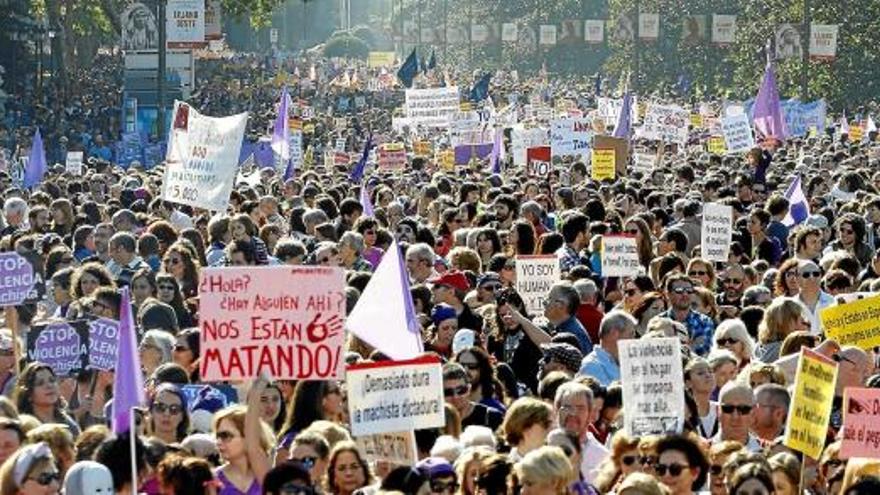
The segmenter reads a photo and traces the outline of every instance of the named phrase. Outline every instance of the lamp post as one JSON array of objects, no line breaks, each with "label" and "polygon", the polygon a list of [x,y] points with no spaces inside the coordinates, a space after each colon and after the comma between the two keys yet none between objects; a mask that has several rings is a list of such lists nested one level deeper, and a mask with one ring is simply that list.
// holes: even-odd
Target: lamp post
[{"label": "lamp post", "polygon": [[160,141],[165,137],[165,95],[166,73],[166,12],[167,0],[158,0],[158,27],[159,31],[158,62],[157,101],[157,115],[158,119],[157,130],[157,135]]}]

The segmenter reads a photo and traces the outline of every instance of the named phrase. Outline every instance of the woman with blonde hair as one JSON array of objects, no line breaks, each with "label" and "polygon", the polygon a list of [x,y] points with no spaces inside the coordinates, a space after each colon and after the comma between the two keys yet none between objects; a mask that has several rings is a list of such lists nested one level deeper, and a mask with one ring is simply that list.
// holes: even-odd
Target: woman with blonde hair
[{"label": "woman with blonde hair", "polygon": [[839,493],[846,494],[848,489],[863,479],[869,477],[880,477],[880,459],[864,458],[851,458],[847,463],[844,473],[843,480]]},{"label": "woman with blonde hair", "polygon": [[752,361],[754,354],[755,344],[748,332],[743,321],[737,318],[726,320],[720,323],[716,329],[714,334],[712,350],[723,349],[729,350],[736,356],[739,368],[743,369]]},{"label": "woman with blonde hair", "polygon": [[58,495],[61,487],[61,476],[55,465],[55,460],[48,445],[42,442],[21,448],[6,460],[0,468],[0,495]]},{"label": "woman with blonde hair", "polygon": [[778,359],[781,346],[786,336],[794,331],[810,329],[810,322],[807,308],[795,298],[783,297],[774,299],[766,309],[758,331],[758,345],[755,351],[756,359],[763,362],[771,363]]},{"label": "woman with blonde hair", "polygon": [[42,442],[49,446],[56,461],[62,480],[71,466],[76,462],[76,448],[74,442],[74,438],[70,431],[65,425],[56,423],[50,423],[41,425],[31,430],[27,434],[28,443],[35,444]]},{"label": "woman with blonde hair", "polygon": [[611,441],[611,455],[600,465],[595,484],[600,493],[608,493],[612,491],[631,473],[638,471],[640,455],[638,449],[640,439],[627,436],[622,430],[614,434]]},{"label": "woman with blonde hair", "polygon": [[565,495],[569,494],[569,486],[576,481],[575,472],[570,462],[560,447],[543,446],[526,454],[514,467],[518,480],[522,487],[521,494],[526,495],[548,494]]},{"label": "woman with blonde hair", "polygon": [[272,443],[271,430],[260,418],[260,401],[269,383],[264,377],[256,379],[248,394],[247,406],[239,405],[232,406],[215,413],[213,427],[219,453],[224,462],[216,471],[217,478],[222,486],[221,493],[232,495],[250,495],[262,491],[262,481],[271,467],[269,452]]},{"label": "woman with blonde hair", "polygon": [[546,402],[530,397],[523,397],[515,401],[508,410],[501,428],[507,442],[512,448],[510,454],[510,459],[515,462],[521,459],[525,454],[536,449],[541,446],[552,424],[553,414],[552,408]]},{"label": "woman with blonde hair", "polygon": [[350,495],[357,490],[372,483],[372,476],[368,464],[355,443],[350,441],[345,441],[337,444],[333,449],[330,455],[327,473],[327,493],[334,495]]},{"label": "woman with blonde hair", "polygon": [[639,472],[635,472],[623,479],[616,493],[618,495],[671,495],[671,492],[655,478],[649,475]]},{"label": "woman with blonde hair", "polygon": [[708,316],[714,321],[718,322],[719,312],[718,305],[716,301],[714,292],[706,287],[696,286],[694,289],[694,297],[692,303],[692,309]]},{"label": "woman with blonde hair", "polygon": [[689,277],[699,286],[712,291],[716,290],[716,275],[713,264],[701,258],[693,258],[688,263],[686,272]]},{"label": "woman with blonde hair", "polygon": [[466,449],[455,461],[454,466],[459,485],[457,495],[475,495],[477,491],[475,484],[475,479],[479,472],[482,459],[483,459],[495,453],[487,447],[477,447]]}]

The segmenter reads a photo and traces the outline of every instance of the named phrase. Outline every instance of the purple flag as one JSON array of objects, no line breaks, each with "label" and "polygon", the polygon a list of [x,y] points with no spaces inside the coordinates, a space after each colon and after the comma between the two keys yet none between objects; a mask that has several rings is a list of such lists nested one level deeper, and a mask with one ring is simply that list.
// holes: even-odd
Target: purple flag
[{"label": "purple flag", "polygon": [[774,73],[772,63],[768,61],[762,83],[758,93],[753,111],[753,119],[754,125],[758,132],[766,138],[774,138],[782,142],[788,136],[788,132],[781,106]]},{"label": "purple flag", "polygon": [[47,170],[47,166],[45,152],[39,128],[35,132],[27,166],[24,173],[23,186],[29,189],[39,184],[42,180]]},{"label": "purple flag", "polygon": [[626,91],[623,98],[623,101],[618,120],[614,128],[613,137],[618,138],[623,138],[629,141],[631,133],[631,117],[632,97],[630,92]]},{"label": "purple flag", "polygon": [[291,157],[290,152],[290,134],[288,116],[288,106],[289,98],[286,85],[283,89],[279,104],[278,115],[274,123],[271,147],[274,153],[274,159],[275,169],[277,173],[287,175],[288,169],[288,163]]},{"label": "purple flag", "polygon": [[360,159],[350,174],[350,180],[354,182],[360,182],[363,177],[371,149],[373,146],[373,137],[371,133],[366,142]]},{"label": "purple flag", "polygon": [[374,211],[372,203],[370,199],[369,193],[368,186],[366,182],[364,182],[361,187],[360,194],[360,202],[363,208],[363,215],[367,217],[374,217]]},{"label": "purple flag", "polygon": [[112,428],[117,435],[130,431],[130,416],[132,408],[140,406],[145,403],[145,398],[143,380],[135,333],[135,327],[131,309],[130,297],[128,288],[123,288],[120,306],[119,341],[115,370]]}]

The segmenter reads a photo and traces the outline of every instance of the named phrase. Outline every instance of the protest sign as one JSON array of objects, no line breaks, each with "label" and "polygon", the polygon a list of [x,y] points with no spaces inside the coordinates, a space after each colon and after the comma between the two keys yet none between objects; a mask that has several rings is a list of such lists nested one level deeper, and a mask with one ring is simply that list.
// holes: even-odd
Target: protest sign
[{"label": "protest sign", "polygon": [[433,154],[432,145],[430,141],[425,140],[416,141],[413,145],[414,154],[418,157],[428,157]]},{"label": "protest sign", "polygon": [[[623,98],[613,98],[599,97],[597,100],[597,109],[598,113],[604,121],[606,126],[616,126],[619,120],[620,112],[623,106]],[[630,109],[630,122],[636,122],[638,117],[637,113],[638,101],[638,97],[634,96]]]},{"label": "protest sign", "polygon": [[557,119],[550,122],[550,140],[551,144],[552,158],[563,157],[575,157],[576,160],[586,161],[589,155],[592,137],[592,131],[589,119]]},{"label": "protest sign", "polygon": [[403,143],[385,143],[379,146],[378,155],[378,164],[380,169],[385,170],[401,170],[405,168],[406,164],[406,151]]},{"label": "protest sign", "polygon": [[638,171],[649,172],[654,169],[658,160],[657,154],[652,152],[646,152],[638,151],[633,154],[633,168]]},{"label": "protest sign", "polygon": [[5,252],[0,255],[0,307],[11,306],[16,306],[22,304],[28,297],[35,284],[34,270],[30,262],[22,256],[15,252]]},{"label": "protest sign", "polygon": [[516,259],[516,286],[518,294],[522,297],[528,311],[533,314],[542,314],[544,307],[544,300],[548,296],[551,286],[560,280],[560,268],[558,258],[554,255],[518,255]]},{"label": "protest sign", "polygon": [[703,207],[703,211],[701,227],[701,257],[706,260],[711,261],[727,262],[732,238],[733,214],[731,206],[714,203],[705,203]]},{"label": "protest sign", "polygon": [[707,152],[717,155],[724,155],[727,150],[723,136],[710,136],[707,142]]},{"label": "protest sign", "polygon": [[447,171],[453,171],[455,168],[455,152],[452,150],[444,150],[439,153],[439,164],[442,170]]},{"label": "protest sign", "polygon": [[32,362],[37,361],[48,365],[59,376],[65,377],[75,372],[86,368],[88,360],[88,329],[81,326],[74,327],[66,322],[54,322],[34,325],[27,334],[27,361]]},{"label": "protest sign", "polygon": [[[117,321],[104,318],[84,322],[88,329],[88,358],[87,367],[90,369],[107,370],[111,370],[115,368],[119,342],[119,322]],[[78,320],[75,324],[81,324]]]},{"label": "protest sign", "polygon": [[205,382],[250,379],[265,371],[274,379],[321,380],[338,378],[341,374],[341,357],[344,341],[343,321],[345,316],[344,273],[341,268],[293,266],[243,267],[203,268],[200,274],[199,292],[201,313],[200,320],[202,341],[201,376]]},{"label": "protest sign", "polygon": [[355,437],[356,442],[366,459],[372,462],[382,461],[395,465],[413,466],[418,462],[417,451],[414,432],[406,431],[407,432],[387,433]]},{"label": "protest sign", "polygon": [[348,393],[348,404],[352,435],[359,436],[440,427],[445,424],[443,385],[440,360],[434,356],[402,361],[387,361],[350,365],[345,376]]},{"label": "protest sign", "polygon": [[838,365],[826,357],[806,348],[802,348],[798,364],[791,404],[785,432],[784,445],[803,453],[813,459],[818,459],[824,448],[834,395],[838,369]]},{"label": "protest sign", "polygon": [[411,125],[421,125],[427,127],[448,127],[450,122],[460,110],[459,103],[459,91],[457,86],[448,87],[419,89],[407,89],[405,93],[405,116]]},{"label": "protest sign", "polygon": [[530,148],[546,145],[549,143],[549,133],[547,128],[531,128],[513,127],[511,130],[511,152],[515,166],[525,166],[528,160],[527,151]]},{"label": "protest sign", "polygon": [[699,129],[704,126],[703,117],[700,113],[691,113],[689,117],[689,122],[691,127],[695,129]]},{"label": "protest sign", "polygon": [[842,409],[843,413],[842,441],[840,451],[840,458],[847,459],[855,457],[876,458],[880,457],[880,424],[877,420],[880,415],[880,389],[846,387],[844,391],[843,405]]},{"label": "protest sign", "polygon": [[[289,148],[290,152],[290,165],[294,171],[303,167],[303,132],[300,130],[294,130],[292,127],[289,134],[290,138],[290,144]],[[302,121],[297,120],[298,124],[302,129]]]},{"label": "protest sign", "polygon": [[838,39],[839,25],[829,25],[812,23],[810,27],[809,54],[812,60],[832,61],[835,58]]},{"label": "protest sign", "polygon": [[880,294],[875,296],[840,305],[831,306],[820,310],[819,315],[825,335],[839,343],[841,346],[854,345],[870,352],[875,346],[880,346]]},{"label": "protest sign", "polygon": [[231,386],[223,384],[219,384],[215,386],[204,384],[186,384],[179,387],[184,396],[187,409],[192,413],[193,407],[197,401],[212,401],[222,408],[237,402],[237,394]]},{"label": "protest sign", "polygon": [[65,167],[66,172],[69,172],[75,175],[82,175],[83,157],[84,152],[80,151],[74,151],[72,152],[67,152]]},{"label": "protest sign", "polygon": [[736,25],[736,15],[716,14],[712,14],[712,25],[711,42],[720,45],[729,45],[735,43]]},{"label": "protest sign", "polygon": [[682,431],[685,407],[684,396],[684,381],[681,358],[681,343],[676,337],[633,340],[631,339],[619,341],[620,369],[623,403],[625,409],[624,426],[627,435],[631,438],[652,434],[678,433]]},{"label": "protest sign", "polygon": [[205,41],[205,0],[167,0],[166,15],[166,38],[168,48],[193,48],[202,46]]},{"label": "protest sign", "polygon": [[605,235],[602,240],[602,277],[625,277],[638,275],[644,273],[644,268],[640,263],[636,240],[634,236],[622,235]]},{"label": "protest sign", "polygon": [[175,101],[162,190],[162,199],[172,202],[215,211],[226,211],[237,170],[239,156],[247,118],[247,113],[221,118],[203,116],[185,102]]},{"label": "protest sign", "polygon": [[392,67],[395,63],[395,52],[391,51],[373,51],[368,54],[367,64],[369,68]]},{"label": "protest sign", "polygon": [[860,124],[854,124],[849,126],[849,141],[854,143],[858,143],[862,141],[864,136],[864,130]]},{"label": "protest sign", "polygon": [[616,176],[621,177],[626,176],[627,171],[626,166],[629,156],[629,142],[624,138],[617,138],[605,135],[593,135],[593,149],[600,150],[614,150],[615,160],[615,170]]},{"label": "protest sign", "polygon": [[678,144],[683,147],[686,143],[688,134],[688,128],[690,115],[688,111],[676,105],[668,105],[650,104],[645,115],[643,126],[639,129],[641,137],[648,139],[660,140],[665,142]]},{"label": "protest sign", "polygon": [[755,146],[755,142],[750,121],[747,115],[743,114],[726,115],[721,118],[721,126],[728,153],[736,153],[748,151]]},{"label": "protest sign", "polygon": [[616,169],[615,152],[613,149],[593,149],[591,159],[591,178],[595,181],[600,181],[609,179],[614,181]]},{"label": "protest sign", "polygon": [[527,153],[526,171],[528,176],[546,177],[549,175],[551,168],[551,148],[548,146],[537,146],[539,147],[528,148]]}]

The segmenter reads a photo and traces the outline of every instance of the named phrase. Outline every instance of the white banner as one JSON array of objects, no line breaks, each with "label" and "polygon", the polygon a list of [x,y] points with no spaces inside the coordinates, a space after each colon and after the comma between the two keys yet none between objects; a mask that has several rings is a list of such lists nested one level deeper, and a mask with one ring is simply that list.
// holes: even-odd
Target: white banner
[{"label": "white banner", "polygon": [[549,293],[551,286],[561,280],[559,261],[556,255],[535,255],[533,256],[516,256],[516,286],[517,292],[522,298],[529,313],[534,314],[542,314],[544,309],[544,302]]},{"label": "white banner", "polygon": [[604,35],[605,21],[596,19],[589,19],[584,21],[584,39],[587,43],[594,44],[601,44],[604,40]]},{"label": "white banner", "polygon": [[645,40],[656,40],[659,36],[659,23],[660,21],[658,13],[639,13],[639,38]]},{"label": "white banner", "polygon": [[640,262],[635,236],[619,235],[605,235],[602,240],[602,251],[601,256],[603,277],[629,277],[639,275],[644,273],[644,268]]},{"label": "white banner", "polygon": [[651,139],[660,140],[667,143],[675,143],[681,146],[685,146],[687,139],[690,114],[687,110],[675,105],[668,105],[650,104],[645,115],[643,126],[639,130],[640,136],[647,139]]},{"label": "white banner", "polygon": [[731,206],[714,203],[705,203],[703,207],[701,230],[701,257],[706,260],[711,261],[727,262],[732,238],[733,214]]},{"label": "white banner", "polygon": [[295,170],[301,170],[304,164],[303,159],[303,133],[299,130],[291,130],[289,134],[290,138],[290,153],[291,167]]},{"label": "white banner", "polygon": [[205,0],[168,0],[166,11],[166,33],[168,46],[172,48],[179,47],[191,47],[205,43]]},{"label": "white banner", "polygon": [[458,86],[421,89],[407,89],[405,95],[405,108],[406,118],[411,125],[422,125],[428,127],[448,127],[451,120],[460,110]]},{"label": "white banner", "polygon": [[711,39],[712,43],[724,45],[735,43],[736,27],[737,15],[713,14]]},{"label": "white banner", "polygon": [[516,42],[518,38],[518,28],[516,23],[502,23],[502,41],[507,42]]},{"label": "white banner", "polygon": [[[613,98],[599,97],[597,100],[597,110],[599,114],[604,120],[606,126],[616,126],[618,122],[621,109],[623,105],[623,98]],[[630,108],[630,118],[632,123],[637,122],[638,98],[633,96]]]},{"label": "white banner", "polygon": [[244,113],[220,118],[203,116],[185,102],[175,101],[162,190],[163,200],[224,213],[227,209],[238,165],[238,160],[248,114]]},{"label": "white banner", "polygon": [[540,25],[539,34],[539,44],[543,46],[551,46],[556,45],[557,41],[557,25]]},{"label": "white banner", "polygon": [[513,158],[514,166],[525,166],[527,163],[527,152],[528,148],[546,145],[549,143],[549,132],[547,128],[531,128],[513,127],[511,133],[511,151]]},{"label": "white banner", "polygon": [[727,115],[721,118],[721,125],[728,153],[736,153],[748,151],[755,146],[755,142],[749,117],[744,113],[739,114]]},{"label": "white banner", "polygon": [[417,429],[442,427],[445,423],[443,382],[440,361],[435,357],[424,357],[406,361],[387,361],[350,365],[347,370],[346,383],[352,436],[359,436],[406,431]]},{"label": "white banner", "polygon": [[826,25],[813,23],[811,26],[809,51],[811,59],[826,60],[832,60],[835,58],[838,39],[839,25]]},{"label": "white banner", "polygon": [[374,462],[381,461],[396,465],[415,465],[418,461],[418,453],[413,430],[408,432],[387,433],[365,436],[355,437],[356,443],[368,461]]},{"label": "white banner", "polygon": [[790,24],[782,24],[777,27],[775,35],[776,59],[786,59],[791,58],[800,59],[802,55],[802,43],[800,30],[798,25]]},{"label": "white banner", "polygon": [[620,371],[623,392],[623,406],[627,412],[624,419],[624,427],[627,435],[632,438],[653,434],[678,433],[682,431],[685,407],[684,396],[684,381],[681,358],[681,343],[676,337],[648,339],[628,339],[619,341]]},{"label": "white banner", "polygon": [[558,157],[573,156],[586,163],[590,154],[590,150],[592,141],[592,127],[590,119],[584,118],[579,119],[558,119],[550,121],[550,131],[551,157]]},{"label": "white banner", "polygon": [[65,170],[75,175],[82,175],[83,158],[84,152],[80,151],[72,151],[67,153],[65,166]]},{"label": "white banner", "polygon": [[209,40],[218,40],[222,38],[222,5],[221,0],[207,0],[205,3],[205,13],[204,17],[205,27],[205,38]]}]

